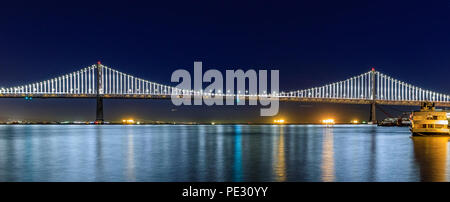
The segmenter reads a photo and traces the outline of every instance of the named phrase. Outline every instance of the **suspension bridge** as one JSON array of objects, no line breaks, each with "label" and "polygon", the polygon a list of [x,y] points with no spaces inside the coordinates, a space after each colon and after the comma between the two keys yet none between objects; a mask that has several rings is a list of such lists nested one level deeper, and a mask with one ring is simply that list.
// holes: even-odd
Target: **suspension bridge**
[{"label": "suspension bridge", "polygon": [[320,86],[307,89],[253,94],[246,92],[238,93],[230,92],[218,93],[181,89],[145,80],[110,68],[98,62],[98,63],[68,74],[46,80],[8,88],[0,88],[0,98],[88,98],[97,99],[96,122],[103,123],[103,99],[169,99],[173,96],[201,96],[207,99],[215,96],[236,97],[243,98],[247,100],[262,98],[274,98],[283,101],[293,101],[298,102],[321,103],[364,104],[370,105],[370,121],[376,122],[376,105],[394,105],[417,106],[423,101],[435,102],[437,106],[450,107],[450,95],[436,92],[418,87],[391,77],[373,69],[368,72],[339,81]]}]

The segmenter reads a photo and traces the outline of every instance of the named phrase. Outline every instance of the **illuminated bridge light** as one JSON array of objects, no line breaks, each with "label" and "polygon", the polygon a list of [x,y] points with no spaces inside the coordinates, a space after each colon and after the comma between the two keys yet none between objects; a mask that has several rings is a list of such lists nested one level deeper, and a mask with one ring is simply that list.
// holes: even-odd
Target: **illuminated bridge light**
[{"label": "illuminated bridge light", "polygon": [[177,95],[218,95],[252,97],[262,97],[291,98],[298,101],[307,101],[307,98],[319,98],[321,102],[351,103],[355,101],[368,104],[373,103],[385,103],[405,105],[406,104],[414,104],[425,101],[437,102],[442,106],[450,106],[450,96],[418,87],[391,77],[373,69],[365,73],[350,77],[345,80],[330,83],[326,85],[299,90],[277,90],[264,89],[259,93],[240,90],[235,93],[234,89],[218,90],[217,93],[204,93],[202,88],[197,90],[187,89],[180,89],[156,83],[129,75],[118,71],[101,64],[95,64],[77,71],[48,79],[48,80],[12,87],[4,87],[0,88],[1,97],[22,97],[29,96],[39,97],[48,96],[55,97],[62,96],[66,97],[87,96],[95,97],[97,94],[102,95],[116,95],[116,97],[126,97],[130,95],[149,95],[154,96]]}]

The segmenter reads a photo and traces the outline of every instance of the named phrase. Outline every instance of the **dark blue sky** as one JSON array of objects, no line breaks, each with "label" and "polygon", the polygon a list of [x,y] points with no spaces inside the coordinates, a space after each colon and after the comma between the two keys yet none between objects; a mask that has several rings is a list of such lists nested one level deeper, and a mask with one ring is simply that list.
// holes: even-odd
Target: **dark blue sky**
[{"label": "dark blue sky", "polygon": [[[280,89],[302,89],[344,79],[368,71],[372,65],[378,70],[399,79],[429,89],[450,94],[449,78],[450,71],[450,1],[375,1],[371,3],[360,1],[304,1],[300,2],[226,1],[169,1],[165,3],[108,2],[86,3],[77,1],[70,3],[53,3],[33,2],[1,6],[0,12],[0,86],[18,85],[45,79],[76,70],[101,60],[105,64],[114,68],[152,81],[169,84],[171,73],[178,68],[192,69],[194,61],[202,60],[204,69],[280,69]],[[258,121],[266,119],[258,117],[258,108],[232,107],[203,108],[197,107],[178,108],[174,113],[170,101],[109,101],[105,103],[105,119],[116,120],[126,116],[133,116],[148,120],[247,120]],[[95,101],[70,100],[66,101],[52,100],[36,100],[31,103],[20,100],[0,100],[1,119],[94,119]],[[315,105],[304,107],[298,104],[282,104],[281,115],[297,121],[317,120],[318,115],[329,114],[343,120],[355,117],[362,119],[367,117],[368,106]],[[348,114],[339,113],[345,107]],[[310,112],[304,108],[314,108]]]}]

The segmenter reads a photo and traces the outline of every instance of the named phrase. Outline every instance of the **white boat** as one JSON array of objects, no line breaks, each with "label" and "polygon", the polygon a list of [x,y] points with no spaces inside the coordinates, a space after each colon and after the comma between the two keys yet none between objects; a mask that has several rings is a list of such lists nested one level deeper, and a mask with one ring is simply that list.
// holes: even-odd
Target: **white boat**
[{"label": "white boat", "polygon": [[420,111],[414,111],[411,115],[411,131],[413,136],[449,136],[450,132],[448,126],[448,120],[446,111],[440,110],[435,109],[435,103],[427,102],[422,103]]}]

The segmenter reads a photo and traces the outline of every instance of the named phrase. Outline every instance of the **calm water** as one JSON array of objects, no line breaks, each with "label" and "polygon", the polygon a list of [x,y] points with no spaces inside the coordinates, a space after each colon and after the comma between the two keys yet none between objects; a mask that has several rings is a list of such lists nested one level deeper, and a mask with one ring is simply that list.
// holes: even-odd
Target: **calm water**
[{"label": "calm water", "polygon": [[326,127],[317,125],[259,126],[236,125],[196,126],[151,125],[145,126],[85,126],[69,125],[65,126],[49,125],[12,126],[2,125],[0,129],[0,181],[449,181],[449,171],[448,138],[411,138],[408,128],[345,125]]}]

